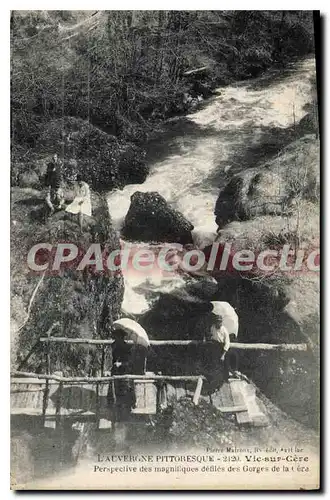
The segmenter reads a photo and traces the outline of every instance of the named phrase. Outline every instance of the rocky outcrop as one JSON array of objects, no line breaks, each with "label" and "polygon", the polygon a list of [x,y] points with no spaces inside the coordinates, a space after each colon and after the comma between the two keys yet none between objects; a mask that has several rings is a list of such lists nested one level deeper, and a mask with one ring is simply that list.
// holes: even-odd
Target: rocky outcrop
[{"label": "rocky outcrop", "polygon": [[169,292],[156,293],[151,297],[149,310],[139,317],[139,321],[146,329],[151,338],[167,339],[202,339],[204,335],[207,337],[207,326],[210,320],[209,314],[212,310],[212,306],[210,302],[216,294],[218,289],[217,281],[213,277],[206,276],[195,278],[186,276],[185,280],[182,281],[182,285]]},{"label": "rocky outcrop", "polygon": [[[252,378],[264,393],[297,419],[308,425],[317,426],[318,413],[319,327],[320,321],[319,304],[320,281],[318,272],[310,271],[305,267],[296,272],[276,270],[268,274],[255,266],[250,273],[218,272],[213,273],[218,282],[217,300],[225,300],[235,307],[240,321],[239,340],[243,342],[294,343],[307,343],[309,349],[307,353],[270,355],[260,353],[259,357],[243,351],[239,357],[239,369]],[[234,176],[220,194],[216,206],[216,221],[219,226],[217,241],[221,247],[231,243],[231,254],[240,250],[253,251],[255,256],[265,249],[283,251],[283,245],[289,245],[293,253],[293,261],[288,263],[291,269],[295,262],[294,252],[298,249],[304,252],[304,263],[311,251],[319,250],[319,144],[314,135],[305,135],[287,146],[268,162],[242,172]],[[307,116],[300,128],[308,126],[311,120]]]},{"label": "rocky outcrop", "polygon": [[270,280],[254,277],[235,276],[231,274],[218,276],[218,289],[215,300],[226,300],[235,308],[239,318],[239,327],[238,342],[289,343],[306,343],[311,347],[307,352],[289,353],[277,353],[245,351],[239,351],[234,359],[237,368],[253,380],[261,391],[281,408],[297,420],[309,426],[317,426],[318,412],[318,351],[314,348],[319,341],[319,278],[318,274],[301,275],[289,280],[285,275],[275,276]]},{"label": "rocky outcrop", "polygon": [[[36,147],[23,154],[13,157],[12,174],[12,184],[24,187],[40,187],[43,183],[43,177],[47,164],[51,158],[52,154],[57,153],[64,159],[64,179],[70,179],[78,173],[82,174],[85,181],[95,190],[100,192],[123,186],[130,183],[143,183],[149,171],[145,161],[145,152],[134,144],[120,140],[113,136],[106,133],[83,119],[71,117],[66,117],[62,119],[56,119],[46,124],[41,132]],[[30,184],[27,179],[33,174]]]},{"label": "rocky outcrop", "polygon": [[[243,250],[252,250],[256,257],[262,251],[270,249],[281,252],[284,245],[289,245],[292,251],[299,249],[304,252],[304,264],[312,251],[317,251],[320,245],[319,222],[319,143],[315,136],[306,135],[289,145],[267,163],[234,176],[224,190],[220,193],[216,209],[217,222],[220,226],[216,240],[222,248],[226,243],[231,245],[231,254]],[[283,335],[283,341],[295,332],[294,340],[307,341],[314,346],[318,344],[319,335],[318,331],[319,305],[319,275],[303,265],[301,270],[294,272],[285,272],[278,270],[268,274],[255,267],[250,276],[245,272],[246,282],[256,283],[265,290],[265,296],[269,298],[271,293],[278,304],[279,295],[288,299],[282,306],[289,319],[287,324],[296,325],[288,330],[281,325],[278,329]],[[274,317],[271,323],[276,326],[267,330],[270,335],[267,341],[275,338],[277,328]],[[262,327],[256,338],[261,338],[262,332],[266,332],[267,328]],[[292,261],[288,263],[291,268],[296,261],[292,253]],[[219,274],[215,273],[216,279],[225,279]],[[230,289],[226,280],[226,292]],[[255,334],[258,331],[253,321]],[[272,316],[272,308],[268,316]]]},{"label": "rocky outcrop", "polygon": [[242,172],[234,176],[220,193],[215,208],[216,221],[220,228],[234,220],[246,220],[265,215],[289,215],[295,212],[297,207],[297,200],[305,200],[313,202],[319,200],[319,141],[312,135],[307,135],[290,144],[268,162]]},{"label": "rocky outcrop", "polygon": [[[38,337],[47,332],[52,325],[59,323],[53,334],[69,337],[109,337],[111,325],[119,316],[123,293],[123,281],[121,275],[98,271],[91,267],[81,271],[77,270],[78,263],[92,243],[99,243],[102,249],[112,250],[119,249],[119,240],[111,225],[106,203],[100,196],[92,194],[92,217],[84,216],[82,220],[76,215],[62,211],[46,219],[40,217],[44,204],[43,196],[38,191],[24,190],[16,188],[12,194],[12,222],[11,241],[12,269],[11,278],[12,284],[11,291],[13,308],[12,318],[16,328],[14,335],[19,356],[13,366],[18,366]],[[45,274],[31,271],[27,263],[27,253],[34,244],[43,242],[50,244],[55,248],[58,243],[72,243],[78,247],[79,253],[76,260],[61,266],[59,271],[47,270]],[[97,367],[98,352],[79,346],[57,345],[52,351],[52,370],[61,370],[66,373],[87,374]],[[33,371],[44,371],[45,356],[41,345],[29,360],[28,368]],[[21,311],[16,310],[15,304],[23,304],[25,311],[24,320],[20,317]]]},{"label": "rocky outcrop", "polygon": [[137,241],[158,242],[176,242],[184,245],[192,243],[192,237],[191,232],[194,227],[181,213],[169,206],[164,198],[157,192],[141,192],[137,191],[131,197],[131,204],[128,213],[127,213],[122,231],[123,236],[129,240]]},{"label": "rocky outcrop", "polygon": [[[225,300],[235,307],[240,320],[239,339],[244,342],[295,343],[306,342],[310,348],[307,353],[269,355],[261,353],[257,356],[247,352],[239,353],[239,369],[252,378],[263,392],[287,412],[303,423],[314,426],[318,426],[318,354],[320,317],[319,310],[319,297],[320,283],[319,274],[305,268],[297,272],[285,272],[278,269],[268,274],[255,267],[251,272],[240,275],[231,271],[213,273],[218,282],[217,300]],[[252,250],[255,256],[267,249],[282,251],[284,245],[289,245],[292,251],[299,249],[305,252],[304,262],[310,252],[319,249],[319,144],[314,135],[305,135],[284,148],[268,162],[247,170],[234,176],[220,194],[216,206],[216,221],[219,226],[217,240],[221,247],[229,243],[232,253],[241,250]],[[304,130],[311,122],[307,114],[299,127]]]}]

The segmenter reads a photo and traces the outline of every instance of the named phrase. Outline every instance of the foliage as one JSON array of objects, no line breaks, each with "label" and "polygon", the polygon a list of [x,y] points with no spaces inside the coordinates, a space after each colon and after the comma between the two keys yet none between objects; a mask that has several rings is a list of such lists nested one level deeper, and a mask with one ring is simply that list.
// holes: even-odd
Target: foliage
[{"label": "foliage", "polygon": [[[196,87],[196,78],[209,88],[234,80],[255,76],[271,65],[285,62],[312,50],[312,13],[300,11],[95,11],[13,11],[11,15],[12,107],[12,142],[34,145],[45,122],[65,116],[77,116],[101,128],[109,134],[141,143],[151,131],[155,122],[186,110],[183,100],[184,93]],[[184,76],[185,71],[206,65],[208,72],[193,76]]]},{"label": "foliage", "polygon": [[[93,242],[101,243],[102,250],[112,251],[120,248],[118,237],[112,226],[106,202],[101,196],[92,193],[92,217],[87,216],[80,223],[77,215],[60,212],[45,220],[43,195],[39,192],[13,188],[12,193],[11,269],[11,290],[12,304],[11,315],[16,326],[13,336],[17,343],[16,347],[18,358],[13,360],[13,366],[18,365],[29,352],[36,340],[47,332],[54,323],[59,322],[61,335],[69,337],[91,337],[97,332],[101,337],[108,338],[113,320],[118,319],[123,295],[123,281],[121,275],[111,275],[105,272],[93,273],[91,268],[83,272],[76,270],[76,265]],[[33,273],[29,268],[26,261],[27,254],[33,245],[42,242],[49,242],[55,247],[60,242],[69,242],[75,244],[80,250],[77,260],[59,272],[47,271],[31,306],[31,314],[26,322],[21,319],[22,308],[26,310],[33,293],[41,277],[40,273]],[[52,350],[52,370],[62,370],[68,373],[85,373],[100,366],[94,363],[99,352],[87,349],[83,346],[65,346],[55,346]],[[33,371],[45,371],[45,348],[43,344],[31,357],[25,367]],[[58,328],[53,334],[60,333]]]},{"label": "foliage", "polygon": [[65,178],[70,179],[72,175],[79,172],[83,174],[85,180],[97,191],[107,190],[132,182],[144,182],[147,172],[144,161],[145,155],[143,150],[132,143],[128,143],[102,131],[85,120],[72,117],[66,117],[62,119],[51,120],[44,128],[38,139],[37,146],[39,152],[45,154],[49,152],[60,152],[64,160],[64,170]]},{"label": "foliage", "polygon": [[209,403],[202,399],[197,407],[188,399],[182,399],[177,402],[172,409],[172,413],[169,419],[171,423],[168,430],[168,438],[171,443],[178,446],[184,445],[189,446],[193,445],[198,448],[206,447],[227,446],[233,446],[234,444],[236,427],[234,422],[225,418]]}]

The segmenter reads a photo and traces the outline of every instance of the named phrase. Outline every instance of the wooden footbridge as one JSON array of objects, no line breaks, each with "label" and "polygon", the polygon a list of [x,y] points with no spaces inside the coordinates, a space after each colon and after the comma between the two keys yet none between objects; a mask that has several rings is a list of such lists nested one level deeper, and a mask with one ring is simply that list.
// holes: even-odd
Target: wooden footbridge
[{"label": "wooden footbridge", "polygon": [[[183,397],[190,397],[196,406],[202,398],[215,405],[220,414],[233,414],[239,425],[264,426],[268,424],[266,412],[256,397],[256,388],[247,378],[237,373],[232,376],[212,393],[203,394],[203,384],[206,379],[203,374],[189,375],[166,375],[147,372],[143,375],[128,374],[124,375],[104,375],[93,377],[65,377],[59,372],[51,373],[49,349],[47,350],[45,374],[33,373],[21,370],[12,373],[11,382],[11,415],[39,417],[45,426],[55,428],[64,424],[89,421],[96,422],[99,428],[111,427],[113,410],[116,405],[116,381],[123,380],[129,382],[135,393],[135,407],[131,409],[131,419],[144,415],[149,417],[170,406]],[[252,344],[239,342],[231,344],[231,350],[308,351],[308,344]],[[107,340],[54,337],[48,336],[39,339],[21,365],[27,362],[34,349],[39,342],[48,344],[55,343],[96,345],[103,348],[112,344],[113,340]],[[185,346],[203,343],[198,341],[166,340],[150,341],[150,345],[165,346]],[[114,397],[109,404],[109,391],[110,387]]]}]

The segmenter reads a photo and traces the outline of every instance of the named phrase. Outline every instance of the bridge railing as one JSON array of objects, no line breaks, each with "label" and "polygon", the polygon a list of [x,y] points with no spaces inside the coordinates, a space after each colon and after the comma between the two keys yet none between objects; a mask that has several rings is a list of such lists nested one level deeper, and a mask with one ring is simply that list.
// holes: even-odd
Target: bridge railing
[{"label": "bridge railing", "polygon": [[[268,351],[266,350],[279,351],[308,351],[308,343],[292,344],[283,343],[281,344],[259,343],[250,343],[232,342],[230,345],[230,349],[239,350],[261,350]],[[104,345],[110,345],[115,341],[111,339],[106,340],[102,339],[71,338],[64,337],[41,337],[38,342],[47,343],[64,343],[71,344]],[[150,345],[157,346],[178,346],[201,345],[205,344],[207,341],[187,340],[150,340]],[[133,341],[127,341],[127,343],[133,344]]]}]

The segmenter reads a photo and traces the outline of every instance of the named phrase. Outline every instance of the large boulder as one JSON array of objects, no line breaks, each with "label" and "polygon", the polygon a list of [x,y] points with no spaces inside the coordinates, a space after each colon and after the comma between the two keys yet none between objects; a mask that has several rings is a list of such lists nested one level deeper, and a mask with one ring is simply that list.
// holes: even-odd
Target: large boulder
[{"label": "large boulder", "polygon": [[[226,271],[214,271],[213,276],[219,281],[215,300],[225,300],[235,307],[240,320],[239,341],[246,342],[288,343],[308,343],[308,352],[274,353],[261,353],[257,356],[252,353],[241,351],[237,359],[239,369],[254,380],[260,389],[283,409],[305,424],[317,426],[318,412],[319,333],[320,317],[319,304],[320,282],[319,273],[304,267],[300,270],[283,271],[277,268],[269,272],[262,271],[256,264],[250,272],[236,272],[228,265]],[[231,257],[238,251],[252,251],[256,258],[263,250],[277,250],[280,256],[284,245],[289,245],[292,252],[290,266],[294,265],[297,250],[304,251],[304,263],[310,253],[319,249],[319,144],[314,134],[304,136],[290,144],[268,162],[236,174],[220,193],[216,207],[216,221],[219,226],[217,241],[222,249],[226,243],[231,245]],[[309,116],[298,127],[303,129],[310,125]]]},{"label": "large boulder", "polygon": [[318,360],[319,326],[320,321],[319,306],[319,292],[320,282],[318,273],[309,273],[310,275],[302,274],[292,277],[276,274],[269,279],[245,276],[225,275],[218,277],[219,287],[214,300],[227,301],[235,308],[239,318],[239,328],[238,341],[249,343],[257,342],[274,344],[307,343],[310,348],[305,352],[299,352],[239,351],[234,353],[237,369],[253,380],[261,391],[281,408],[297,420],[310,426],[316,424],[319,412],[318,407],[319,384],[318,380],[319,366]]},{"label": "large boulder", "polygon": [[143,183],[146,179],[149,171],[149,168],[145,161],[145,155],[139,147],[133,144],[120,142],[120,157],[118,169],[118,186],[124,186],[128,184],[139,184]]},{"label": "large boulder", "polygon": [[215,213],[218,226],[222,227],[229,222],[235,220],[246,220],[265,215],[281,215],[285,216],[296,213],[300,200],[315,202],[319,199],[319,142],[314,135],[306,135],[284,148],[281,152],[266,163],[244,171],[234,176],[220,193],[216,204]]},{"label": "large boulder", "polygon": [[137,191],[131,197],[131,204],[128,212],[126,216],[122,233],[125,238],[135,241],[160,242],[176,242],[184,245],[192,243],[192,238],[191,231],[195,228],[180,212],[170,207],[164,198],[157,192],[141,192]]},{"label": "large boulder", "polygon": [[[76,215],[62,211],[57,213],[45,220],[36,216],[42,209],[44,202],[42,195],[37,191],[33,192],[16,188],[12,192],[11,270],[12,320],[17,327],[13,335],[18,356],[12,366],[18,366],[27,354],[38,337],[46,333],[57,321],[59,325],[53,334],[68,337],[109,337],[112,323],[119,317],[123,293],[123,280],[121,274],[97,271],[92,266],[82,271],[77,270],[78,263],[92,243],[99,243],[102,250],[109,252],[120,248],[118,237],[111,224],[106,202],[102,197],[92,193],[92,217],[84,216],[82,220]],[[78,258],[56,271],[48,270],[44,276],[39,272],[32,272],[27,263],[27,253],[35,243],[50,243],[55,249],[57,244],[62,242],[75,244],[79,250]],[[57,345],[51,350],[52,370],[60,370],[66,373],[87,374],[100,367],[97,364],[99,352],[79,345]],[[29,360],[27,368],[33,371],[45,371],[45,346],[40,345]],[[14,304],[23,304],[25,311],[24,321]]]},{"label": "large boulder", "polygon": [[218,288],[218,284],[216,280],[209,276],[195,277],[185,276],[185,278],[179,286],[170,291],[163,291],[154,293],[150,298],[150,309],[139,317],[139,321],[146,329],[151,338],[166,339],[201,339],[207,336],[207,325],[210,319],[209,314],[212,310],[211,300],[216,296]]},{"label": "large boulder", "polygon": [[[198,340],[209,339],[212,320],[212,306],[210,301],[216,295],[217,283],[211,278],[206,276],[197,278],[187,278],[182,286],[169,292],[162,292],[152,301],[150,309],[139,317],[139,322],[146,330],[151,339],[188,340]],[[207,350],[197,345],[191,344],[183,346],[174,345],[160,346],[152,346],[148,361],[148,369],[155,371],[160,371],[165,374],[190,374],[203,373],[209,363],[207,357]]]}]

